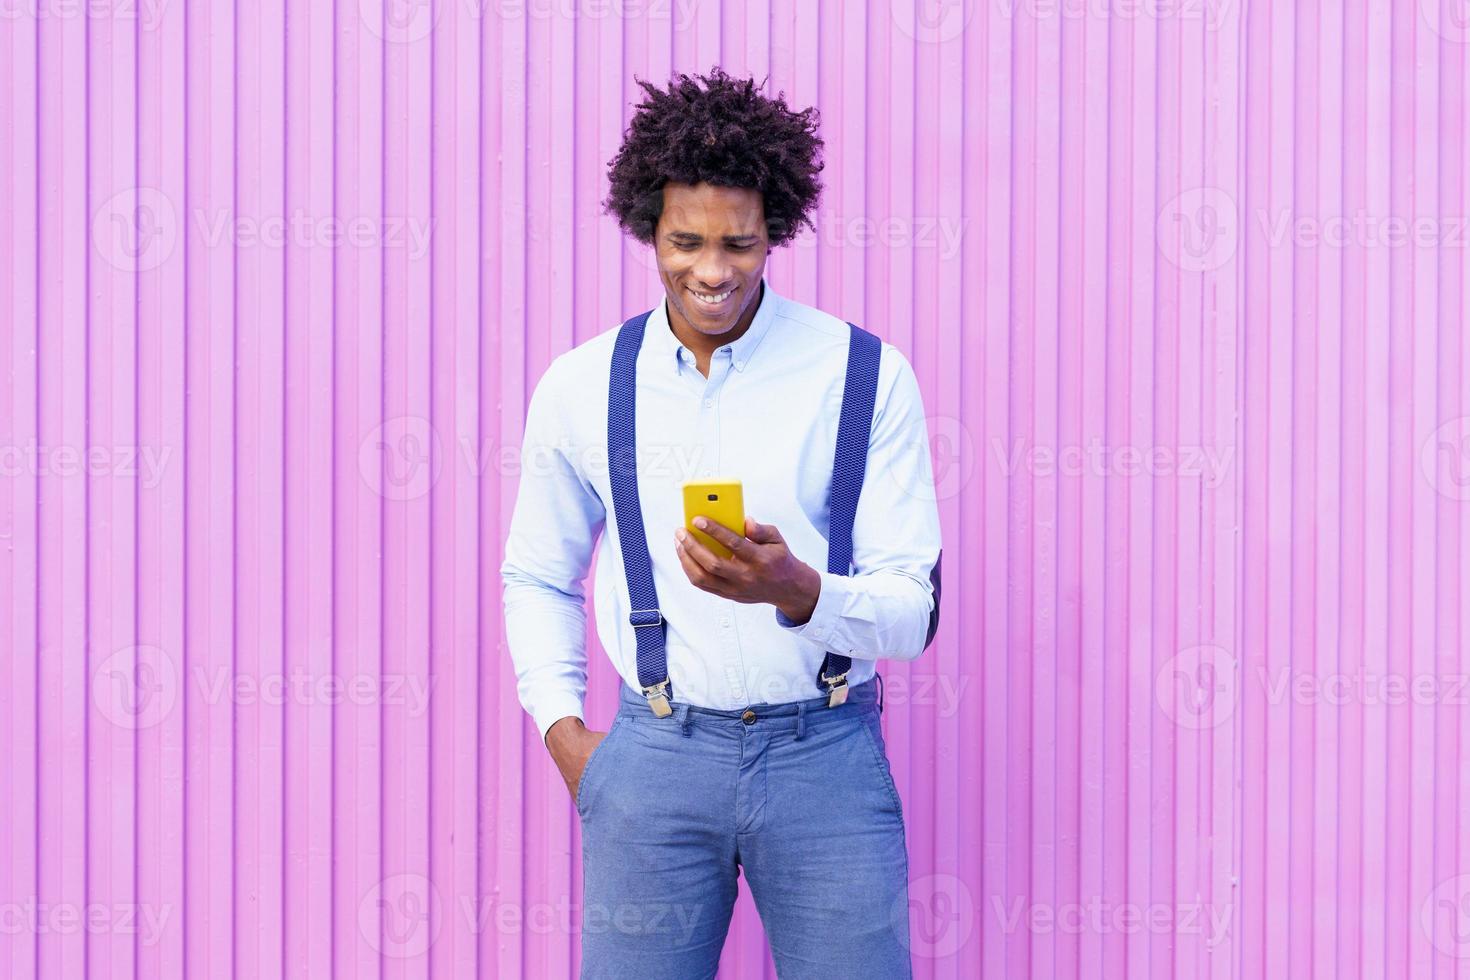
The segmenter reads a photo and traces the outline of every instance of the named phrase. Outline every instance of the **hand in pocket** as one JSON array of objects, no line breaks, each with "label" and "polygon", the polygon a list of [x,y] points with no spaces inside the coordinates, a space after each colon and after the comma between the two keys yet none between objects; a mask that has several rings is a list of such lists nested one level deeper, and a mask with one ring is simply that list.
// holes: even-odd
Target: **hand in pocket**
[{"label": "hand in pocket", "polygon": [[558,721],[548,730],[546,744],[573,800],[577,799],[580,783],[592,754],[609,732],[588,730],[581,720],[572,715]]}]

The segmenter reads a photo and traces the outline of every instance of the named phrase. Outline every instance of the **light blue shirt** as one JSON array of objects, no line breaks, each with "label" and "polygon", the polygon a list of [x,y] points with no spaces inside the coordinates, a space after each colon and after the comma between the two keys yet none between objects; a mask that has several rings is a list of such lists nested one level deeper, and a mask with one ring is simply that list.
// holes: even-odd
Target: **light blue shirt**
[{"label": "light blue shirt", "polygon": [[[663,301],[649,317],[637,364],[637,463],[641,504],[660,607],[667,622],[667,661],[674,701],[725,710],[819,697],[815,677],[827,650],[853,658],[849,685],[871,679],[878,659],[914,660],[923,650],[934,600],[930,575],[940,551],[940,532],[924,412],[917,378],[902,352],[884,342],[866,475],[855,518],[852,576],[827,573],[828,502],[846,367],[849,327],[836,317],[777,295],[767,283],[751,327],[743,336],[713,353],[707,379],[670,327]],[[636,646],[608,475],[607,399],[612,351],[618,325],[555,358],[535,388],[527,413],[519,488],[502,565],[507,636],[522,703],[543,736],[560,717],[583,716],[587,666],[584,580],[596,554],[594,605],[598,637],[622,678],[637,691]],[[675,550],[674,530],[684,525],[681,482],[701,478],[740,480],[747,516],[778,528],[795,556],[821,573],[821,593],[809,622],[796,626],[772,605],[741,603],[704,592],[689,581]]]}]

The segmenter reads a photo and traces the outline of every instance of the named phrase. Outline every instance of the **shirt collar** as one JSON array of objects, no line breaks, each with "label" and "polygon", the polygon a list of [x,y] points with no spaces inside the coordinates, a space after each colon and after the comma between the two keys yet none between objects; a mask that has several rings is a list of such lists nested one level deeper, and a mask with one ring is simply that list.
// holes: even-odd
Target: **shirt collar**
[{"label": "shirt collar", "polygon": [[[732,366],[742,372],[747,368],[756,349],[770,329],[782,300],[771,287],[768,281],[762,280],[764,287],[756,314],[748,330],[730,345]],[[680,368],[680,351],[687,351],[685,355],[690,365],[694,363],[692,351],[688,351],[673,332],[667,317],[667,297],[664,297],[652,311],[645,327],[645,343],[656,351],[659,359],[673,361],[676,370]]]}]

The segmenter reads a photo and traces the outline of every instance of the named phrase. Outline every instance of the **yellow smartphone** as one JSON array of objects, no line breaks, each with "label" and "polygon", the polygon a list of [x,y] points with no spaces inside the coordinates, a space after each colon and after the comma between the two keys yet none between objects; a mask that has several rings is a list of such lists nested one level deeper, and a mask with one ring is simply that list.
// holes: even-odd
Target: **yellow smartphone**
[{"label": "yellow smartphone", "polygon": [[720,524],[743,537],[745,519],[741,481],[734,480],[693,480],[682,483],[686,528],[695,538],[720,557],[727,558],[731,556],[731,551],[706,533],[696,529],[693,523],[695,517],[703,516]]}]

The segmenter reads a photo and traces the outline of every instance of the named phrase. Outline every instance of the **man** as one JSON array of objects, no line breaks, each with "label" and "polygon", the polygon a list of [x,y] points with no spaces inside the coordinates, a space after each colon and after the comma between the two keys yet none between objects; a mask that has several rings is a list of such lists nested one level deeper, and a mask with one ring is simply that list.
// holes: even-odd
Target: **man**
[{"label": "man", "polygon": [[[666,296],[656,309],[558,356],[537,385],[528,410],[521,480],[503,566],[507,629],[520,694],[575,802],[584,832],[583,977],[687,979],[715,974],[743,868],[781,977],[908,977],[907,854],[901,805],[884,751],[877,659],[915,660],[930,642],[937,622],[940,541],[923,409],[915,374],[901,352],[835,317],[777,295],[763,277],[768,253],[807,226],[820,189],[816,117],[716,69],[706,76],[680,76],[665,90],[649,85],[610,169],[608,208],[627,232],[652,245]],[[622,678],[619,711],[608,733],[588,731],[582,719],[586,680],[584,580],[603,527],[594,598],[599,637]],[[713,524],[705,530],[732,552],[724,559],[685,532],[681,482],[715,476],[742,481],[748,516],[741,536]]]}]

